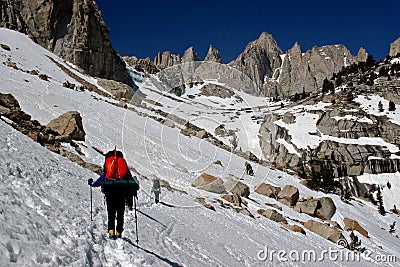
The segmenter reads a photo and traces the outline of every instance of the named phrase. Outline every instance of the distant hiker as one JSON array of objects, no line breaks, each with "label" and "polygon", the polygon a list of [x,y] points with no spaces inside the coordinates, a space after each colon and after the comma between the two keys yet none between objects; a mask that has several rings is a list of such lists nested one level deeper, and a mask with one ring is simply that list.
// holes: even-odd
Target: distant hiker
[{"label": "distant hiker", "polygon": [[254,176],[254,173],[252,167],[250,163],[246,161],[245,163],[246,173],[247,174],[253,176]]},{"label": "distant hiker", "polygon": [[159,201],[159,196],[161,192],[160,184],[160,180],[159,179],[155,179],[153,181],[153,185],[152,190],[151,192],[155,194],[155,203],[158,203]]},{"label": "distant hiker", "polygon": [[[130,210],[132,210],[133,204],[133,197],[136,197],[139,186],[137,179],[131,175],[126,162],[121,151],[114,150],[106,153],[105,158],[105,162],[102,175],[93,183],[93,179],[88,179],[88,184],[93,187],[102,187],[102,191],[105,195],[108,215],[108,232],[110,238],[121,238],[123,230],[125,205],[125,202]],[[115,229],[115,219],[118,221]]]}]

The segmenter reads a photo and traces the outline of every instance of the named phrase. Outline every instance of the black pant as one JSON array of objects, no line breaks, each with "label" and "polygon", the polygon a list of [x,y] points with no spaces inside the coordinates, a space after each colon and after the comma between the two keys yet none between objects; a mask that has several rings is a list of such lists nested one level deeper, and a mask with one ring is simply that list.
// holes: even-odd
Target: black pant
[{"label": "black pant", "polygon": [[[106,198],[108,217],[108,230],[115,230],[120,233],[122,233],[123,229],[124,220],[125,202],[125,194],[117,193],[108,193],[107,195],[106,193]],[[117,225],[115,229],[115,226],[115,219],[117,219]]]}]

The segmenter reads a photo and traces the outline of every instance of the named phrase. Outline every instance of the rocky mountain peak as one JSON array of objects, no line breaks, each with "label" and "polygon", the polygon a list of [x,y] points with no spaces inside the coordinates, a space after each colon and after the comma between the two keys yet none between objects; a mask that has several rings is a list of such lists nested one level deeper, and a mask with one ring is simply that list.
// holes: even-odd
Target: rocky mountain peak
[{"label": "rocky mountain peak", "polygon": [[210,44],[210,46],[208,50],[207,54],[204,60],[204,61],[213,62],[222,63],[222,60],[220,52],[216,49]]},{"label": "rocky mountain peak", "polygon": [[281,60],[280,55],[282,54],[282,50],[280,49],[272,35],[265,32],[260,35],[259,38],[249,43],[246,47],[243,53],[242,53],[233,61],[230,64],[251,78],[256,84],[259,88],[263,87],[265,78],[271,78],[273,74],[273,71],[281,65]]},{"label": "rocky mountain peak", "polygon": [[117,53],[112,47],[109,38],[109,31],[102,18],[96,2],[92,0],[80,1],[81,0],[47,1],[16,0],[12,1],[1,1],[0,10],[1,17],[0,26],[10,28],[30,35],[33,40],[42,46],[66,60],[79,67],[83,72],[92,76],[116,80],[131,85],[135,85],[127,72],[125,64]]},{"label": "rocky mountain peak", "polygon": [[192,46],[185,51],[183,56],[182,59],[182,63],[186,63],[196,61],[200,61],[200,59],[196,52],[194,50]]},{"label": "rocky mountain peak", "polygon": [[154,59],[154,62],[155,66],[159,69],[164,69],[181,63],[181,59],[180,55],[177,55],[173,54],[169,51],[165,51],[161,53],[159,51],[157,55]]},{"label": "rocky mountain peak", "polygon": [[263,48],[269,53],[276,53],[281,54],[283,53],[281,49],[279,48],[277,43],[275,39],[274,39],[272,35],[266,32],[264,32],[259,36],[260,37],[249,44],[251,46],[258,46]]},{"label": "rocky mountain peak", "polygon": [[400,52],[400,37],[394,41],[390,46],[390,50],[389,55],[393,57],[397,56]]},{"label": "rocky mountain peak", "polygon": [[361,47],[358,52],[357,57],[357,61],[360,62],[366,62],[368,55],[368,54],[365,48]]}]

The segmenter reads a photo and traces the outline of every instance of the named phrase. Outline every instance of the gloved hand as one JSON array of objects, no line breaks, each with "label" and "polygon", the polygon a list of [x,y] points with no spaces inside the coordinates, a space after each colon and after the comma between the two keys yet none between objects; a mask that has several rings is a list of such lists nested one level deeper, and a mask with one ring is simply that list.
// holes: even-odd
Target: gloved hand
[{"label": "gloved hand", "polygon": [[88,185],[91,185],[93,183],[93,179],[91,178],[89,179],[88,180]]},{"label": "gloved hand", "polygon": [[134,191],[133,194],[133,195],[136,199],[137,195],[137,191]]}]

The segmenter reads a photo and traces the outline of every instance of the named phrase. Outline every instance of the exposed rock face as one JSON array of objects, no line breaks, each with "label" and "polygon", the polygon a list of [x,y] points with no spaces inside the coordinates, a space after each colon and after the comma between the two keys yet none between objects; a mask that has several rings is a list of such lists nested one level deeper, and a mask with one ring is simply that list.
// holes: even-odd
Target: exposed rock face
[{"label": "exposed rock face", "polygon": [[282,188],[282,189],[278,194],[278,201],[288,206],[294,206],[299,198],[299,191],[297,187],[291,185],[287,185]]},{"label": "exposed rock face", "polygon": [[393,57],[397,56],[400,52],[400,37],[394,41],[390,46],[390,50],[389,55]]},{"label": "exposed rock face", "polygon": [[195,61],[200,61],[200,59],[196,52],[194,51],[193,47],[189,47],[184,53],[183,57],[182,58],[182,63],[194,62]]},{"label": "exposed rock face", "polygon": [[158,72],[159,71],[155,64],[149,59],[151,58],[139,59],[134,56],[124,56],[126,57],[122,57],[122,58],[128,65],[132,67],[136,70],[140,72],[143,72],[149,74],[154,74]]},{"label": "exposed rock face", "polygon": [[314,92],[322,87],[324,78],[331,78],[333,74],[339,72],[343,67],[359,61],[365,61],[368,56],[364,48],[360,49],[358,57],[354,57],[346,47],[342,45],[329,45],[321,47],[314,47],[302,54],[300,45],[297,43],[284,54],[277,44],[271,34],[263,33],[258,39],[249,43],[242,54],[228,65],[238,69],[251,78],[257,86],[259,90],[251,93],[257,95],[261,94],[267,96],[286,98],[297,94]]},{"label": "exposed rock face", "polygon": [[233,96],[234,95],[234,91],[221,85],[215,84],[205,84],[200,90],[202,95],[209,96],[216,96],[222,98],[229,98]]},{"label": "exposed rock face", "polygon": [[281,60],[280,55],[282,54],[282,50],[278,46],[274,38],[269,33],[263,32],[259,38],[249,43],[246,47],[243,53],[238,56],[230,65],[238,69],[245,74],[251,78],[256,84],[259,88],[263,88],[265,77],[272,77],[274,70],[281,66]]},{"label": "exposed rock face", "polygon": [[[333,94],[325,95],[321,97],[311,97],[301,103],[305,105],[313,105],[323,102],[330,106],[326,109],[301,112],[293,111],[277,114],[267,114],[260,128],[260,146],[265,156],[279,168],[289,168],[307,177],[310,173],[310,168],[320,172],[323,165],[332,170],[335,177],[357,176],[366,173],[397,172],[400,168],[400,160],[390,155],[394,154],[384,146],[376,145],[364,145],[356,140],[363,139],[381,138],[386,142],[398,146],[399,144],[400,126],[386,117],[365,112],[353,99],[359,94],[365,96],[378,93],[387,100],[391,99],[397,103],[398,95],[390,93],[389,88],[398,86],[399,81],[394,80],[388,82],[386,77],[379,78],[371,87],[361,84],[354,88],[354,85],[360,83],[361,73],[353,76],[348,75],[347,89]],[[310,140],[321,138],[319,142],[313,147],[299,147],[293,141],[288,129],[294,124],[304,119],[305,115],[315,117],[315,132],[309,135]],[[364,197],[370,188],[363,186],[349,184],[348,188],[358,196]],[[284,142],[293,146],[285,145]]]},{"label": "exposed rock face", "polygon": [[210,45],[209,49],[205,58],[204,61],[210,62],[223,63],[222,60],[220,52],[211,45]]},{"label": "exposed rock face", "polygon": [[344,223],[345,225],[344,230],[349,231],[349,230],[353,231],[357,231],[358,232],[365,237],[369,238],[368,234],[368,230],[367,232],[363,227],[362,228],[358,222],[352,219],[348,218],[344,218]]},{"label": "exposed rock face", "polygon": [[0,22],[0,26],[4,26],[29,34],[32,39],[39,44],[57,55],[79,67],[82,71],[92,76],[115,80],[125,83],[131,86],[134,84],[127,71],[124,63],[116,52],[112,47],[109,38],[109,31],[104,22],[99,11],[96,3],[92,0],[38,1],[40,0],[14,0],[6,2],[12,5],[7,5],[5,1],[2,1],[1,8],[2,19]]},{"label": "exposed rock face", "polygon": [[75,111],[71,111],[66,113],[65,113],[54,119],[47,124],[47,127],[52,130],[58,133],[62,136],[66,135],[71,136],[72,139],[80,141],[84,141],[85,139],[85,132],[83,128],[82,119],[79,112]]},{"label": "exposed rock face", "polygon": [[157,56],[154,59],[154,63],[157,68],[162,70],[163,69],[176,65],[181,63],[181,59],[179,55],[171,54],[171,52],[170,51],[166,51],[162,53],[159,52]]},{"label": "exposed rock face", "polygon": [[334,73],[339,72],[343,66],[350,65],[358,61],[352,56],[349,50],[342,45],[331,45],[320,47],[316,47],[316,46],[302,54],[300,46],[297,42],[287,53],[283,58],[283,62],[280,71],[275,73],[274,79],[280,83],[276,87],[276,96],[287,97],[293,96],[296,93],[300,94],[304,92],[307,93],[313,92],[322,87],[323,81],[325,78],[330,79]]},{"label": "exposed rock face", "polygon": [[322,223],[311,220],[308,220],[304,225],[305,228],[321,236],[326,239],[336,243],[341,239],[345,239],[339,229],[331,227]]}]

